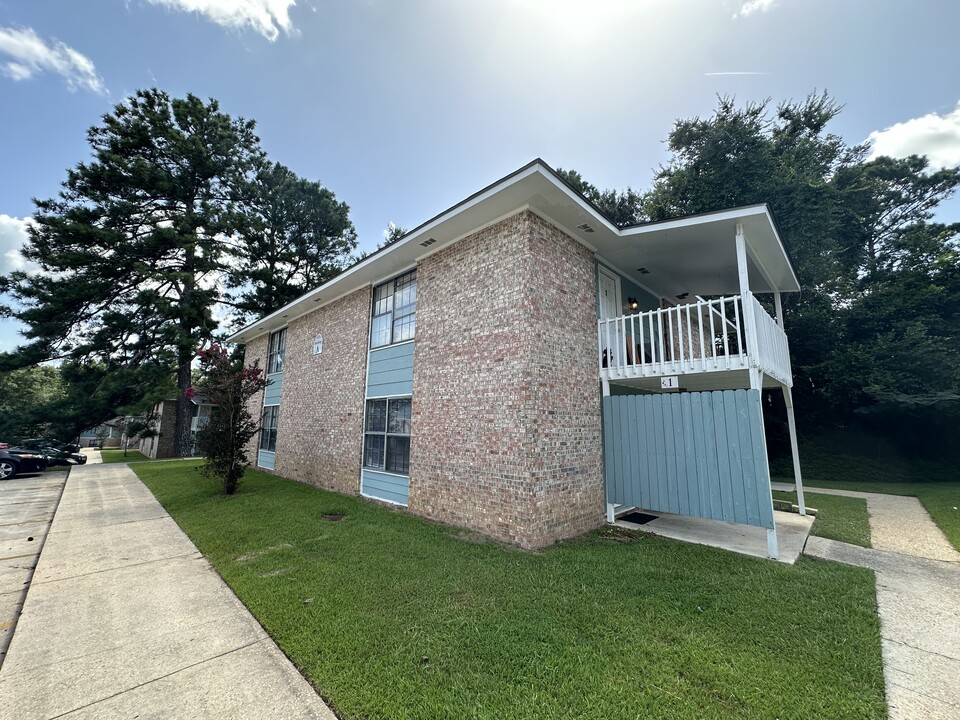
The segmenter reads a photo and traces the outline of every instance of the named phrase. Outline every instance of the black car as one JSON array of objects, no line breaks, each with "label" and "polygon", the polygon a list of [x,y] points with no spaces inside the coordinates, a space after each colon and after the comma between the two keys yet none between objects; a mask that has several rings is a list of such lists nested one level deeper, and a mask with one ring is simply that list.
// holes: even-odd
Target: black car
[{"label": "black car", "polygon": [[42,472],[48,465],[47,457],[39,452],[34,450],[23,448],[0,449],[0,480],[10,479],[18,474]]},{"label": "black car", "polygon": [[65,466],[86,464],[87,456],[78,452],[79,446],[62,443],[53,439],[46,438],[22,440],[17,447],[28,449],[46,455],[50,466],[64,465]]}]

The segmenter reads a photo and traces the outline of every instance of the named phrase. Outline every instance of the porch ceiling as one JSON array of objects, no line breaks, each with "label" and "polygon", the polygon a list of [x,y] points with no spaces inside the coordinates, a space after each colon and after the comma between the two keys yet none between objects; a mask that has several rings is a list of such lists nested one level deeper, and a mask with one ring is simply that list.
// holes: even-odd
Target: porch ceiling
[{"label": "porch ceiling", "polygon": [[[640,281],[649,288],[667,297],[674,297],[681,294],[700,295],[736,294],[740,290],[736,256],[736,225],[743,225],[746,241],[750,289],[759,293],[799,291],[799,285],[766,205],[759,205],[624,229],[616,246],[597,249],[603,257]],[[649,274],[639,274],[639,268],[645,268]]]}]

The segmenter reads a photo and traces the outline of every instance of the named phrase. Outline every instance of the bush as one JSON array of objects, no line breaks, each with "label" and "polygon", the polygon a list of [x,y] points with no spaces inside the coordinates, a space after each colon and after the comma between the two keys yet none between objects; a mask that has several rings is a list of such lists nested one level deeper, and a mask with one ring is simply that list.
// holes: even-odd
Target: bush
[{"label": "bush", "polygon": [[225,348],[215,344],[208,349],[199,351],[198,355],[201,365],[201,373],[198,383],[184,392],[189,399],[199,394],[207,396],[214,407],[208,424],[197,433],[197,445],[205,457],[204,474],[222,481],[225,495],[233,494],[250,462],[247,453],[248,442],[259,432],[259,425],[247,409],[248,401],[265,388],[267,383],[261,368],[255,366],[243,367],[242,360],[230,358]]}]

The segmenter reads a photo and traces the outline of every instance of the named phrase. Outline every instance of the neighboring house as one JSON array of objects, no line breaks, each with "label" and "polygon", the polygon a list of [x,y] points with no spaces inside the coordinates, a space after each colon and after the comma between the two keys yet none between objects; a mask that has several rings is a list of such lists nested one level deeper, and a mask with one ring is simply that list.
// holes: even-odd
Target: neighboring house
[{"label": "neighboring house", "polygon": [[[771,557],[778,555],[759,390],[782,387],[793,428],[789,350],[782,325],[780,293],[799,291],[799,284],[768,207],[759,205],[619,229],[538,159],[432,219],[335,278],[229,338],[245,345],[246,361],[264,367],[271,384],[252,402],[263,423],[256,454],[258,466],[286,477],[403,506],[415,513],[533,549],[589,530],[632,507],[767,527]],[[775,309],[776,321],[754,296],[763,293]]]},{"label": "neighboring house", "polygon": [[[175,457],[175,434],[177,407],[180,400],[175,398],[162,401],[154,406],[152,411],[154,435],[139,440],[139,452],[152,459],[158,459]],[[192,442],[189,455],[194,457],[199,453],[196,444],[197,432],[208,424],[213,405],[206,396],[198,395],[186,400],[192,404],[191,435]]]},{"label": "neighboring house", "polygon": [[116,418],[102,424],[85,430],[79,435],[78,444],[84,447],[94,447],[117,448],[121,446],[123,433],[121,418]]}]

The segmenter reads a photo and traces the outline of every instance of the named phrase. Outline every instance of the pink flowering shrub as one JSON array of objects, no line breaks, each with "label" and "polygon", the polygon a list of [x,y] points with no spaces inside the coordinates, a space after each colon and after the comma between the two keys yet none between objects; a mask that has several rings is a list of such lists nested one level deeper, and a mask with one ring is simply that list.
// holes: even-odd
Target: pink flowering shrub
[{"label": "pink flowering shrub", "polygon": [[203,473],[222,481],[225,494],[233,494],[250,462],[247,453],[247,445],[259,431],[259,421],[252,416],[247,408],[248,401],[266,387],[267,382],[261,368],[255,366],[243,367],[240,359],[232,359],[224,347],[214,344],[198,352],[201,374],[197,386],[187,388],[183,394],[188,398],[195,398],[199,395],[205,396],[214,407],[208,424],[197,433],[197,444],[205,459]]}]

